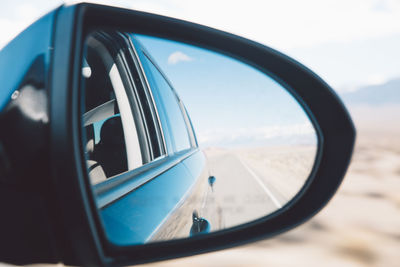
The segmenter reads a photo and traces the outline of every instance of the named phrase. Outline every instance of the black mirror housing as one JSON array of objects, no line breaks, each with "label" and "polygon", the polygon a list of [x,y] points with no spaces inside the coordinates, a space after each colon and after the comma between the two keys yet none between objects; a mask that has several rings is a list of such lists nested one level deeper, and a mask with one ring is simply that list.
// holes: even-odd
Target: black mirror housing
[{"label": "black mirror housing", "polygon": [[[11,250],[0,250],[0,260],[12,263],[59,262],[75,265],[122,265],[142,263],[192,255],[227,248],[273,236],[293,228],[309,219],[322,209],[332,197],[341,183],[350,161],[355,141],[355,129],[347,110],[332,89],[314,73],[299,63],[277,51],[252,41],[224,32],[189,22],[142,12],[91,4],[80,4],[61,7],[54,12],[51,52],[46,52],[50,60],[45,70],[47,79],[45,86],[49,106],[48,111],[49,121],[46,130],[49,138],[45,140],[41,173],[34,169],[38,184],[34,194],[43,193],[43,197],[36,203],[47,215],[34,221],[33,226],[42,224],[49,225],[42,240],[32,233],[20,238],[41,249],[40,257],[28,253],[29,248],[12,256],[5,255]],[[98,29],[127,31],[170,39],[206,48],[235,58],[271,76],[288,90],[311,116],[314,126],[318,129],[319,150],[315,166],[304,190],[299,194],[286,206],[278,212],[250,223],[229,229],[205,235],[196,235],[189,239],[182,239],[136,246],[118,246],[110,242],[102,228],[93,193],[86,171],[82,138],[80,75],[84,40],[89,33]],[[0,241],[0,247],[4,249],[13,237]],[[20,217],[11,217],[7,223],[11,224]],[[0,110],[3,118],[8,114]],[[10,229],[11,233],[16,233],[18,229]],[[41,189],[45,185],[45,194]],[[32,213],[30,219],[36,216]]]}]

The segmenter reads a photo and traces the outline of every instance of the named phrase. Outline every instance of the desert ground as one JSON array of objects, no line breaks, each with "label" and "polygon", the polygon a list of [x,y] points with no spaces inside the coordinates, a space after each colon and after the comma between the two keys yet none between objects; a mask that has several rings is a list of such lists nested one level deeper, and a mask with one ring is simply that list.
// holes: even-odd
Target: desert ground
[{"label": "desert ground", "polygon": [[288,232],[273,238],[231,249],[191,257],[144,265],[149,266],[287,266],[327,267],[332,266],[350,267],[369,266],[395,267],[400,265],[400,122],[400,108],[388,108],[382,110],[365,107],[351,110],[356,124],[358,135],[353,159],[343,183],[335,196],[322,211],[306,223]]}]

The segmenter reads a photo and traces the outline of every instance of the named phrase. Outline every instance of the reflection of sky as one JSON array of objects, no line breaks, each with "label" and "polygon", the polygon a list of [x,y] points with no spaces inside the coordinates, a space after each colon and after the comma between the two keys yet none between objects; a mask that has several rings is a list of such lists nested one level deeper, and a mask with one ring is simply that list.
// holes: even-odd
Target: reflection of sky
[{"label": "reflection of sky", "polygon": [[[188,45],[157,38],[136,35],[169,79],[185,104],[192,121],[200,143],[220,140],[226,137],[233,138],[232,142],[242,140],[250,141],[293,135],[309,135],[313,133],[309,120],[300,106],[291,95],[272,79],[251,67],[225,56]],[[312,138],[304,142],[309,143]]]}]

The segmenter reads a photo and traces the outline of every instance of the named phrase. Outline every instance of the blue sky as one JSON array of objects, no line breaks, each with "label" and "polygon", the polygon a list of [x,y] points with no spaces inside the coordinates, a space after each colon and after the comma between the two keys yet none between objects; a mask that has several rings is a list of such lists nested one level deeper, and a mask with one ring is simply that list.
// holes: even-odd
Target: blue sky
[{"label": "blue sky", "polygon": [[[229,57],[207,50],[168,40],[140,35],[136,35],[137,39],[142,43],[171,82],[185,104],[198,136],[200,143],[221,143],[222,139],[227,144],[248,143],[255,142],[259,144],[266,139],[272,139],[278,136],[283,136],[290,138],[294,135],[313,135],[314,131],[310,122],[304,111],[297,102],[284,88],[269,77],[257,70],[243,63]],[[311,137],[304,143],[315,142]]]}]

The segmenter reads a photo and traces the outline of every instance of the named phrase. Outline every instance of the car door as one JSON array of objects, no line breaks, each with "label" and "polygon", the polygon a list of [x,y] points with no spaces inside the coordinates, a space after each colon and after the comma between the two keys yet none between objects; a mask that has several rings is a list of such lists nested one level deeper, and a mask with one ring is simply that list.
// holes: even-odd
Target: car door
[{"label": "car door", "polygon": [[[212,188],[209,183],[209,177],[211,177],[204,154],[198,147],[196,136],[189,116],[183,102],[174,89],[171,83],[159,67],[155,62],[151,55],[135,36],[134,34],[127,35],[131,42],[137,56],[140,60],[141,66],[146,76],[148,85],[152,90],[159,112],[163,126],[167,128],[164,132],[168,133],[172,145],[170,154],[182,155],[186,158],[182,162],[190,172],[193,177],[198,181],[197,185],[188,196],[189,200],[186,205],[174,215],[177,219],[171,219],[172,222],[181,220],[184,218],[188,219],[187,214],[191,214],[191,225],[190,233],[195,234],[199,232],[204,232],[221,228],[217,205],[214,200]],[[188,228],[181,225],[179,229],[185,229],[179,236],[186,236]],[[167,231],[160,231],[165,234],[167,232],[171,234],[173,232],[171,229]],[[173,222],[170,227],[177,227]],[[190,224],[186,222],[186,227]],[[167,238],[171,239],[172,235]],[[183,210],[186,215],[183,215]]]},{"label": "car door", "polygon": [[207,180],[209,175],[204,155],[198,147],[192,125],[182,102],[170,84],[146,51],[133,36],[127,36],[119,33],[95,32],[86,41],[86,54],[83,66],[83,86],[85,94],[85,105],[83,119],[86,137],[86,150],[88,173],[92,183],[97,205],[100,210],[102,224],[108,237],[116,244],[144,243],[149,241],[185,237],[210,230],[210,223],[202,216],[210,192]]}]

